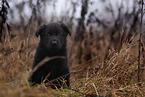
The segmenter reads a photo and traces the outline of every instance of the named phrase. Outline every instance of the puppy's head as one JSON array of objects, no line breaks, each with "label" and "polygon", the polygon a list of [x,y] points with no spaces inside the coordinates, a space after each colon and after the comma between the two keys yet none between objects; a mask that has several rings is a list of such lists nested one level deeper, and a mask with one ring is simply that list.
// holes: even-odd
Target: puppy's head
[{"label": "puppy's head", "polygon": [[37,38],[40,34],[40,43],[44,48],[48,50],[53,49],[51,50],[58,49],[56,50],[64,48],[66,44],[66,37],[68,34],[71,35],[71,33],[69,29],[65,24],[61,23],[50,23],[46,25],[41,25],[36,32],[36,34]]}]

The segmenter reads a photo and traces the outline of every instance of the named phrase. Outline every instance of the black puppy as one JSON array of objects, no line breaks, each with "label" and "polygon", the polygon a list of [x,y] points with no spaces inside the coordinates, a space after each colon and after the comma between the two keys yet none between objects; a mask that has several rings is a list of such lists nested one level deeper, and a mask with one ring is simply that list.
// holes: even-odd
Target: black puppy
[{"label": "black puppy", "polygon": [[[40,26],[38,30],[37,29],[36,34],[37,38],[40,34],[40,41],[38,46],[36,52],[33,64],[32,71],[33,71],[36,66],[42,61],[47,57],[52,58],[52,59],[46,62],[41,66],[35,71],[33,73],[30,77],[29,80],[32,85],[36,84],[40,84],[43,82],[47,83],[52,82],[51,85],[54,89],[54,86],[58,88],[62,87],[60,86],[64,87],[65,83],[69,88],[69,79],[70,77],[69,72],[69,68],[67,63],[67,59],[66,38],[67,34],[71,35],[71,33],[67,26],[65,24],[61,23],[48,23],[50,24]],[[56,58],[53,58],[54,57]]]}]

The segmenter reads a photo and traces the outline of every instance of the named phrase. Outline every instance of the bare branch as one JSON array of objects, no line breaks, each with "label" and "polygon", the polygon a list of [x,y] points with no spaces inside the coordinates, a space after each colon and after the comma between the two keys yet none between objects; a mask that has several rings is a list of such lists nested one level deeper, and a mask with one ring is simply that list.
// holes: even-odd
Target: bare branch
[{"label": "bare branch", "polygon": [[141,43],[142,39],[142,32],[143,18],[143,9],[144,1],[142,0],[141,14],[141,20],[140,29],[139,42],[139,49],[138,62],[138,82],[140,82],[141,78],[140,79],[141,71],[141,63],[140,65],[141,58],[141,53],[142,41]]}]

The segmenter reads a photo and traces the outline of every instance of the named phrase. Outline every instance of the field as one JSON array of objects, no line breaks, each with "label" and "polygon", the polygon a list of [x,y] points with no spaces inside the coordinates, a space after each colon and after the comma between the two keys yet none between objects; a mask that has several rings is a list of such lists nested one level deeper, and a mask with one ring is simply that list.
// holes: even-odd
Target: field
[{"label": "field", "polygon": [[[74,35],[67,37],[68,41],[67,46],[68,44],[68,55],[69,65],[71,73],[70,83],[71,85],[70,89],[57,89],[55,90],[45,86],[44,84],[33,87],[30,87],[27,79],[28,79],[31,69],[35,52],[39,39],[35,37],[36,28],[32,31],[31,29],[27,29],[27,33],[21,28],[19,29],[12,29],[11,33],[12,32],[16,34],[13,38],[6,30],[5,33],[5,39],[0,45],[0,97],[86,97],[84,96],[91,97],[95,97],[95,95],[103,96],[118,97],[116,96],[125,97],[145,97],[145,72],[144,68],[142,68],[140,77],[142,81],[138,82],[138,36],[134,36],[131,43],[123,42],[121,46],[119,51],[115,51],[113,47],[108,50],[108,45],[110,45],[110,41],[107,35],[102,39],[101,35],[98,37],[89,35],[91,34],[84,35],[84,39],[81,43],[73,41]],[[141,56],[141,64],[145,64],[145,58]],[[81,52],[82,54],[80,58],[78,55]],[[81,63],[79,62],[81,59]]]}]

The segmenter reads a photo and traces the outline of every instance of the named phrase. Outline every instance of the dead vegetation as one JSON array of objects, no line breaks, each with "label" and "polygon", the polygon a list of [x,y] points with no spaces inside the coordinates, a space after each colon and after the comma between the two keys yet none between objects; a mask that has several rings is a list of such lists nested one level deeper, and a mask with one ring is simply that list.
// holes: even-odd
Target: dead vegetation
[{"label": "dead vegetation", "polygon": [[[50,88],[45,86],[44,84],[33,87],[29,87],[28,78],[30,74],[35,52],[39,39],[40,38],[36,38],[34,34],[37,28],[43,21],[35,19],[35,22],[32,22],[35,16],[30,18],[30,22],[25,25],[24,20],[24,16],[21,20],[22,24],[19,25],[15,24],[10,25],[12,26],[11,34],[7,29],[5,24],[5,29],[3,33],[4,37],[0,43],[0,97],[57,97],[82,97],[86,96],[89,97],[93,97],[94,95],[116,97],[120,96],[123,97],[137,97],[135,96],[144,97],[145,95],[145,61],[144,54],[145,56],[144,48],[144,39],[142,39],[140,44],[138,43],[139,39],[139,33],[140,18],[139,16],[140,12],[138,9],[136,12],[136,6],[134,6],[134,10],[130,13],[124,13],[120,10],[124,7],[120,6],[118,9],[118,18],[113,21],[113,25],[111,27],[106,23],[95,16],[95,13],[90,13],[87,25],[83,24],[81,25],[83,30],[80,33],[81,36],[77,36],[77,29],[79,33],[79,24],[76,28],[76,25],[74,26],[72,21],[68,23],[72,29],[73,33],[72,37],[69,36],[67,37],[68,41],[68,57],[69,65],[71,73],[70,84],[71,84],[69,89],[58,89],[54,90]],[[141,46],[140,61],[140,81],[138,81],[138,67],[139,49],[139,45]],[[82,17],[81,23],[85,23],[84,22],[85,13]],[[111,4],[108,7],[112,14],[113,15]],[[94,26],[89,23],[95,23],[102,26]],[[39,1],[34,8],[38,6],[41,7]],[[91,17],[94,17],[96,21],[91,20]],[[100,31],[98,28],[105,29]],[[35,10],[31,13],[34,13],[38,10]],[[82,9],[85,8],[82,4]],[[78,37],[81,37],[79,42]],[[75,2],[73,2],[73,3],[75,7]],[[143,34],[142,38],[144,37],[144,32]],[[88,0],[83,0],[86,2]],[[134,2],[135,5],[137,4]],[[130,25],[130,27],[127,26]]]},{"label": "dead vegetation", "polygon": [[[137,37],[133,39],[133,43],[123,43],[121,50],[117,53],[113,48],[109,50],[106,59],[104,59],[106,54],[107,44],[107,37],[105,41],[100,40],[96,41],[95,39],[89,38],[91,36],[87,36],[80,46],[83,48],[82,52],[83,56],[89,57],[91,52],[91,57],[88,61],[84,61],[80,64],[78,64],[77,59],[77,55],[76,50],[79,46],[68,36],[68,56],[70,67],[71,72],[77,72],[71,74],[71,89],[52,90],[51,88],[47,87],[43,84],[39,86],[34,87],[30,87],[27,79],[30,73],[36,47],[39,39],[36,38],[34,34],[30,35],[26,38],[23,34],[21,35],[16,35],[16,37],[12,39],[9,38],[9,35],[6,35],[7,37],[3,43],[1,43],[0,50],[0,83],[1,83],[0,87],[2,91],[0,92],[0,96],[3,97],[11,96],[12,97],[38,97],[57,96],[69,97],[70,96],[85,96],[82,94],[88,94],[104,96],[127,96],[132,97],[139,96],[143,97],[145,94],[145,88],[144,69],[142,72],[141,82],[137,82],[137,73],[138,67],[137,63],[138,51],[138,46]],[[142,57],[141,64],[145,64],[145,61]],[[98,46],[100,49],[93,48]],[[106,45],[102,45],[104,41]],[[16,31],[15,29],[11,31]]]}]

